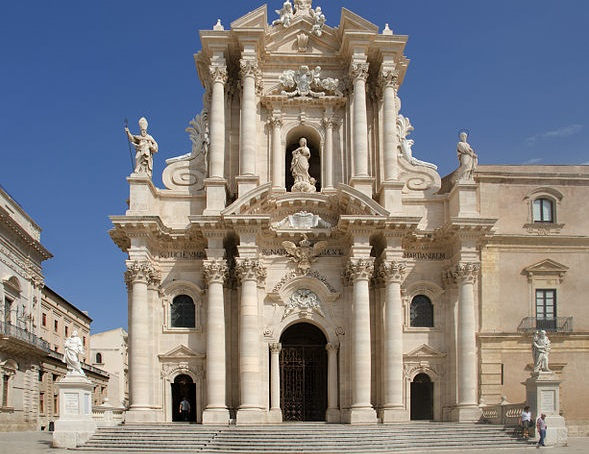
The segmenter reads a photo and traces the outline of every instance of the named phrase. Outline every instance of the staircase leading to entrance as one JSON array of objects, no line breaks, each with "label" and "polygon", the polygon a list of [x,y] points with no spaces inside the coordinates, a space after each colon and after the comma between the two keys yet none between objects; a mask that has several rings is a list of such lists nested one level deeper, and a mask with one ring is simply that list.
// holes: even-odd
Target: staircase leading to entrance
[{"label": "staircase leading to entrance", "polygon": [[324,454],[357,454],[422,451],[450,449],[505,448],[526,446],[526,442],[518,439],[512,427],[478,424],[438,423],[420,423],[368,426],[333,425],[320,423],[304,423],[254,427],[234,426],[213,427],[186,424],[128,425],[109,428],[100,428],[81,450],[117,452],[190,452],[208,454],[262,453],[267,454],[317,453]]}]

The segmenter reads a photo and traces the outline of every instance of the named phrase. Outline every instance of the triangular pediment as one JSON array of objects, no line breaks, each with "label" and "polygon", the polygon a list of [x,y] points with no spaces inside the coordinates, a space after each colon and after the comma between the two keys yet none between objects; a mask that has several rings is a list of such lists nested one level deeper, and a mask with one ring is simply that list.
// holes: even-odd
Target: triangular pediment
[{"label": "triangular pediment", "polygon": [[[297,60],[296,65],[301,64],[301,60],[308,56],[314,56],[321,55],[323,59],[322,66],[328,64],[330,58],[336,58],[340,47],[340,43],[335,29],[326,25],[323,27],[321,36],[317,36],[311,32],[313,23],[310,17],[303,16],[295,20],[290,26],[286,28],[279,24],[270,28],[270,32],[267,38],[266,50],[267,54],[288,55],[296,56]],[[301,35],[305,38],[304,45],[302,47]],[[311,65],[315,66],[315,62]]]},{"label": "triangular pediment", "polygon": [[370,32],[375,34],[379,32],[378,26],[374,24],[353,12],[343,7],[342,9],[339,28],[341,31],[345,31],[349,30]]},{"label": "triangular pediment", "polygon": [[204,354],[198,353],[188,347],[181,345],[176,347],[165,354],[157,355],[161,361],[171,361],[175,362],[180,361],[187,361],[197,359],[202,359],[206,356]]},{"label": "triangular pediment", "polygon": [[545,259],[524,269],[524,274],[542,274],[547,275],[552,274],[559,275],[569,270],[569,268],[557,262],[550,259]]},{"label": "triangular pediment", "polygon": [[263,5],[252,11],[238,19],[237,19],[230,24],[231,29],[236,30],[236,29],[259,28],[263,29],[267,27],[268,22],[267,15],[267,5]]},{"label": "triangular pediment", "polygon": [[410,352],[404,355],[405,360],[412,360],[410,359],[416,360],[423,359],[442,358],[446,357],[446,354],[438,351],[432,347],[426,344],[422,344],[422,345]]}]

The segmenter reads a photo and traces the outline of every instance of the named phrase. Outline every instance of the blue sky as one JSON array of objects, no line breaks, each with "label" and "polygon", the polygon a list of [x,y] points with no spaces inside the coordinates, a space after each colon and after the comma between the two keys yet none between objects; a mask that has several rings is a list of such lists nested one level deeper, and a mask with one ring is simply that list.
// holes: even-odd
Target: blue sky
[{"label": "blue sky", "polygon": [[[127,299],[123,276],[125,255],[109,240],[110,215],[125,214],[128,189],[126,178],[132,170],[128,144],[122,128],[127,117],[134,132],[139,117],[147,116],[150,132],[160,144],[154,163],[154,182],[160,187],[165,159],[190,152],[190,141],[184,130],[202,107],[202,91],[192,57],[200,48],[198,30],[211,28],[219,17],[225,26],[263,3],[231,0],[217,2],[185,1],[21,1],[5,2],[0,19],[0,183],[42,228],[42,242],[55,256],[43,264],[47,285],[93,317],[92,332],[127,326]],[[589,164],[589,37],[589,3],[584,0],[549,1],[515,0],[472,1],[316,0],[313,6],[322,6],[329,26],[337,26],[344,6],[383,28],[387,22],[395,33],[410,35],[405,54],[411,61],[401,92],[402,113],[412,119],[415,158],[438,164],[442,177],[457,167],[455,151],[460,128],[470,130],[469,144],[478,152],[480,164]],[[283,0],[268,1],[268,20],[274,20]]]}]

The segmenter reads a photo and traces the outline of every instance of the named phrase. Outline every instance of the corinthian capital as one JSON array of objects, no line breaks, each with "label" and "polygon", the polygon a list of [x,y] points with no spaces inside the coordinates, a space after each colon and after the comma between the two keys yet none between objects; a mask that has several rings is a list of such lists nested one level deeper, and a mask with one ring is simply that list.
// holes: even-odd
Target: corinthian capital
[{"label": "corinthian capital", "polygon": [[131,286],[135,282],[143,282],[151,286],[159,284],[161,279],[159,271],[149,262],[145,261],[127,261],[127,270],[125,273],[125,279],[127,286]]},{"label": "corinthian capital", "polygon": [[227,68],[228,67],[224,66],[213,65],[209,67],[209,71],[213,82],[220,82],[224,84],[227,82],[228,78]]},{"label": "corinthian capital", "polygon": [[270,352],[273,353],[280,353],[282,349],[282,344],[278,343],[270,343],[269,346]]},{"label": "corinthian capital", "polygon": [[382,70],[380,75],[380,79],[379,81],[381,85],[385,88],[389,87],[396,88],[398,84],[398,80],[399,72],[396,70]]},{"label": "corinthian capital", "polygon": [[394,283],[400,283],[404,280],[406,272],[406,267],[405,263],[390,261],[392,262],[382,262],[378,270],[378,276],[387,282]]},{"label": "corinthian capital", "polygon": [[444,272],[443,277],[444,281],[451,285],[454,284],[460,284],[469,283],[474,284],[478,276],[480,269],[480,264],[473,262],[462,262]]},{"label": "corinthian capital", "polygon": [[223,283],[227,277],[228,269],[226,260],[222,259],[209,259],[203,261],[203,274],[205,279],[207,283]]},{"label": "corinthian capital", "polygon": [[358,79],[366,81],[368,77],[368,73],[369,65],[368,63],[352,63],[350,67],[350,75],[353,81]]},{"label": "corinthian capital", "polygon": [[241,282],[250,280],[254,280],[261,284],[265,280],[267,273],[263,266],[261,264],[259,260],[247,258],[236,258],[236,269],[237,275]]},{"label": "corinthian capital", "polygon": [[283,116],[280,114],[273,113],[268,119],[268,121],[269,125],[273,128],[281,128],[283,125]]},{"label": "corinthian capital", "polygon": [[240,73],[242,78],[249,77],[256,77],[258,70],[258,61],[254,58],[241,58],[240,61]]},{"label": "corinthian capital", "polygon": [[346,266],[345,274],[348,279],[353,282],[357,280],[368,280],[372,277],[374,270],[374,257],[369,257],[367,258],[350,258]]}]

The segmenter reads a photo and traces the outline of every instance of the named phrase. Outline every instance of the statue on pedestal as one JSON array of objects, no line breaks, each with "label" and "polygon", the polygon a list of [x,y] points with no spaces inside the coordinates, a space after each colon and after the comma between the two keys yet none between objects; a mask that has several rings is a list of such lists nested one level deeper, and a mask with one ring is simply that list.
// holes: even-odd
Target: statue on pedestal
[{"label": "statue on pedestal", "polygon": [[292,151],[291,172],[294,179],[294,184],[291,189],[292,192],[316,192],[315,184],[316,180],[309,175],[309,166],[310,150],[307,146],[307,142],[306,138],[301,138],[299,141],[299,147]]},{"label": "statue on pedestal", "polygon": [[135,158],[136,164],[134,172],[140,174],[148,174],[151,178],[153,167],[153,154],[157,153],[158,149],[158,145],[154,138],[147,133],[148,121],[143,117],[139,120],[140,134],[138,135],[132,135],[126,125],[125,130],[129,140],[135,148],[136,152]]},{"label": "statue on pedestal", "polygon": [[545,330],[541,330],[535,332],[533,339],[532,345],[534,361],[534,373],[543,372],[550,372],[548,364],[548,359],[551,346],[551,342],[547,336]]},{"label": "statue on pedestal", "polygon": [[473,180],[474,176],[474,172],[478,164],[478,157],[476,153],[466,141],[468,136],[464,131],[459,134],[460,140],[457,145],[457,154],[460,164],[460,178],[467,180]]},{"label": "statue on pedestal", "polygon": [[64,361],[67,365],[67,375],[80,375],[85,376],[85,373],[83,372],[79,358],[79,355],[84,355],[84,347],[82,341],[78,335],[78,331],[74,330],[71,336],[64,341]]}]

